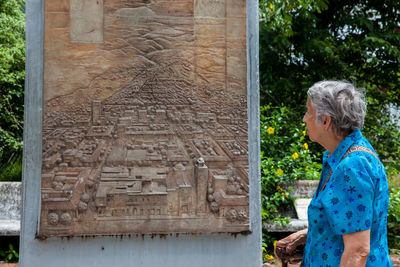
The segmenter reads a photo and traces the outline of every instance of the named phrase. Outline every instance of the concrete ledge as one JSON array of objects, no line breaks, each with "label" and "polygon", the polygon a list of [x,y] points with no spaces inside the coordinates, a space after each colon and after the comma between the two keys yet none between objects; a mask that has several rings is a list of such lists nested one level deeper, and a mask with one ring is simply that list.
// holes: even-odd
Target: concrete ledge
[{"label": "concrete ledge", "polygon": [[19,236],[20,234],[20,220],[0,220],[0,236]]},{"label": "concrete ledge", "polygon": [[288,225],[282,226],[280,224],[276,223],[268,224],[270,223],[264,223],[263,225],[264,229],[268,231],[269,232],[295,232],[308,228],[308,221],[306,220],[295,219],[291,219]]},{"label": "concrete ledge", "polygon": [[18,236],[20,233],[20,228],[21,206],[21,182],[0,182],[0,236]]}]

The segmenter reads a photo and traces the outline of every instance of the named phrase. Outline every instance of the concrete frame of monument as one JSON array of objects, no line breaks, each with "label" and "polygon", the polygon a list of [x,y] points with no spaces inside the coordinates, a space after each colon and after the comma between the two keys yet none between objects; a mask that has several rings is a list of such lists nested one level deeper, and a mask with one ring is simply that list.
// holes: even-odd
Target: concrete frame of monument
[{"label": "concrete frame of monument", "polygon": [[[27,42],[26,57],[26,72],[24,144],[22,212],[19,266],[64,267],[76,265],[97,266],[119,265],[124,266],[138,263],[142,266],[165,266],[184,267],[189,261],[192,267],[209,266],[238,266],[258,267],[262,265],[261,244],[261,212],[259,138],[259,96],[258,77],[259,73],[258,62],[258,1],[246,0],[247,18],[247,80],[248,120],[249,137],[248,139],[249,165],[250,225],[251,234],[247,235],[234,235],[227,233],[216,234],[178,235],[162,235],[162,239],[149,235],[131,236],[97,236],[93,238],[49,238],[45,241],[36,239],[39,221],[42,155],[42,134],[43,109],[44,61],[45,17],[44,0],[31,0],[26,2],[26,38]],[[60,27],[68,22],[69,15],[64,10],[52,15],[60,20],[56,23]],[[55,0],[49,3],[63,2],[67,0]],[[171,253],[171,248],[179,254]]]}]

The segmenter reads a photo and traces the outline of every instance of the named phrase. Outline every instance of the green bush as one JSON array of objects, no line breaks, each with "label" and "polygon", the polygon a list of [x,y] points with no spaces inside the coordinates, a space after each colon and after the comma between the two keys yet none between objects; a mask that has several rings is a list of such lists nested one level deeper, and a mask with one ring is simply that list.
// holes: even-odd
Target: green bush
[{"label": "green bush", "polygon": [[384,105],[386,96],[386,94],[381,91],[375,91],[370,89],[367,95],[368,111],[365,121],[365,125],[363,131],[364,136],[368,139],[381,159],[384,163],[388,175],[397,175],[400,171],[400,130],[398,124],[398,118],[393,118]]},{"label": "green bush", "polygon": [[389,247],[393,249],[400,249],[400,188],[392,188],[390,194],[389,208],[388,215],[388,239]]},{"label": "green bush", "polygon": [[21,181],[22,173],[22,162],[21,158],[18,158],[18,159],[9,165],[3,170],[0,173],[0,181]]},{"label": "green bush", "polygon": [[19,253],[15,250],[13,244],[10,243],[8,246],[8,249],[4,251],[5,250],[0,250],[0,261],[11,262],[18,262],[19,257]]},{"label": "green bush", "polygon": [[0,170],[17,160],[22,154],[23,113],[24,111],[24,87],[25,65],[25,16],[22,11],[24,4],[24,0],[18,2],[15,0],[0,0],[0,95]]},{"label": "green bush", "polygon": [[290,208],[293,204],[293,199],[290,194],[291,189],[291,185],[295,180],[304,179],[310,179],[315,180],[319,179],[321,164],[319,163],[320,151],[310,152],[311,144],[305,139],[306,132],[304,124],[300,121],[301,116],[300,113],[283,106],[277,107],[267,105],[260,108],[260,115],[261,123],[260,127],[261,145],[261,177],[262,199],[262,216],[264,221],[269,222],[276,221],[280,223],[284,223],[288,220],[281,217],[281,213]]},{"label": "green bush", "polygon": [[277,238],[276,236],[272,236],[267,232],[263,232],[262,235],[263,242],[262,243],[262,255],[263,261],[273,261],[274,259],[274,247],[276,246]]}]

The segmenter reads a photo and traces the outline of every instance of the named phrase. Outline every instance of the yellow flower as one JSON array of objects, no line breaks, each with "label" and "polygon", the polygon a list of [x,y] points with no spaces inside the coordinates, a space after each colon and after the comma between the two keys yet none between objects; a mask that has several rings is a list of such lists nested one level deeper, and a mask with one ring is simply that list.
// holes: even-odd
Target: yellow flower
[{"label": "yellow flower", "polygon": [[273,5],[271,3],[269,7],[271,9],[273,9]]},{"label": "yellow flower", "polygon": [[297,152],[293,153],[291,157],[294,159],[292,160],[296,160],[299,156]]},{"label": "yellow flower", "polygon": [[273,260],[274,258],[272,255],[266,254],[265,257],[266,260]]},{"label": "yellow flower", "polygon": [[265,247],[262,247],[262,252],[266,251],[265,250]]},{"label": "yellow flower", "polygon": [[276,248],[277,241],[276,239],[273,243],[274,249]]},{"label": "yellow flower", "polygon": [[279,191],[283,191],[283,190],[278,184],[277,188]]},{"label": "yellow flower", "polygon": [[274,134],[274,128],[270,127],[267,129],[268,134]]},{"label": "yellow flower", "polygon": [[303,148],[304,146],[304,149],[308,150],[308,148],[309,148],[307,143],[304,143]]},{"label": "yellow flower", "polygon": [[306,130],[302,131],[303,136],[307,135],[306,134],[306,131],[304,131]]},{"label": "yellow flower", "polygon": [[283,175],[284,172],[283,171],[280,167],[277,171],[277,175],[279,176]]}]

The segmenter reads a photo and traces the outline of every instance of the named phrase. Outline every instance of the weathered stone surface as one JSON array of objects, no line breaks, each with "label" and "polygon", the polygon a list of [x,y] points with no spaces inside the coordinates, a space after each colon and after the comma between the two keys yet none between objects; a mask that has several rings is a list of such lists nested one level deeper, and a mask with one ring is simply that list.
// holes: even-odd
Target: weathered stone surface
[{"label": "weathered stone surface", "polygon": [[70,3],[70,26],[70,34],[71,42],[90,43],[103,43],[103,0],[71,0]]},{"label": "weathered stone surface", "polygon": [[154,233],[240,232],[249,230],[249,193],[247,139],[246,22],[245,0],[205,0],[137,1],[115,0],[105,1],[45,0],[45,52],[44,77],[42,195],[40,236],[49,236]]},{"label": "weathered stone surface", "polygon": [[307,211],[308,211],[308,207],[312,199],[310,198],[299,198],[297,199],[296,199],[294,204],[298,218],[298,219],[303,220],[308,220],[308,216]]},{"label": "weathered stone surface", "polygon": [[219,18],[224,19],[225,17],[226,1],[224,0],[194,0],[195,6],[195,12],[194,16],[197,17],[206,17]]},{"label": "weathered stone surface", "polygon": [[19,235],[20,231],[21,197],[21,182],[0,182],[0,236],[15,236]]},{"label": "weathered stone surface", "polygon": [[292,194],[294,198],[312,198],[318,186],[319,181],[313,180],[298,180],[299,181],[296,181],[294,187],[293,185],[294,190]]},{"label": "weathered stone surface", "polygon": [[308,221],[304,220],[296,219],[291,219],[289,223],[287,225],[283,226],[279,224],[275,223],[267,224],[269,223],[264,223],[263,226],[268,232],[294,232],[302,230],[306,228],[308,228]]},{"label": "weathered stone surface", "polygon": [[21,202],[21,182],[0,182],[0,220],[20,220]]}]

